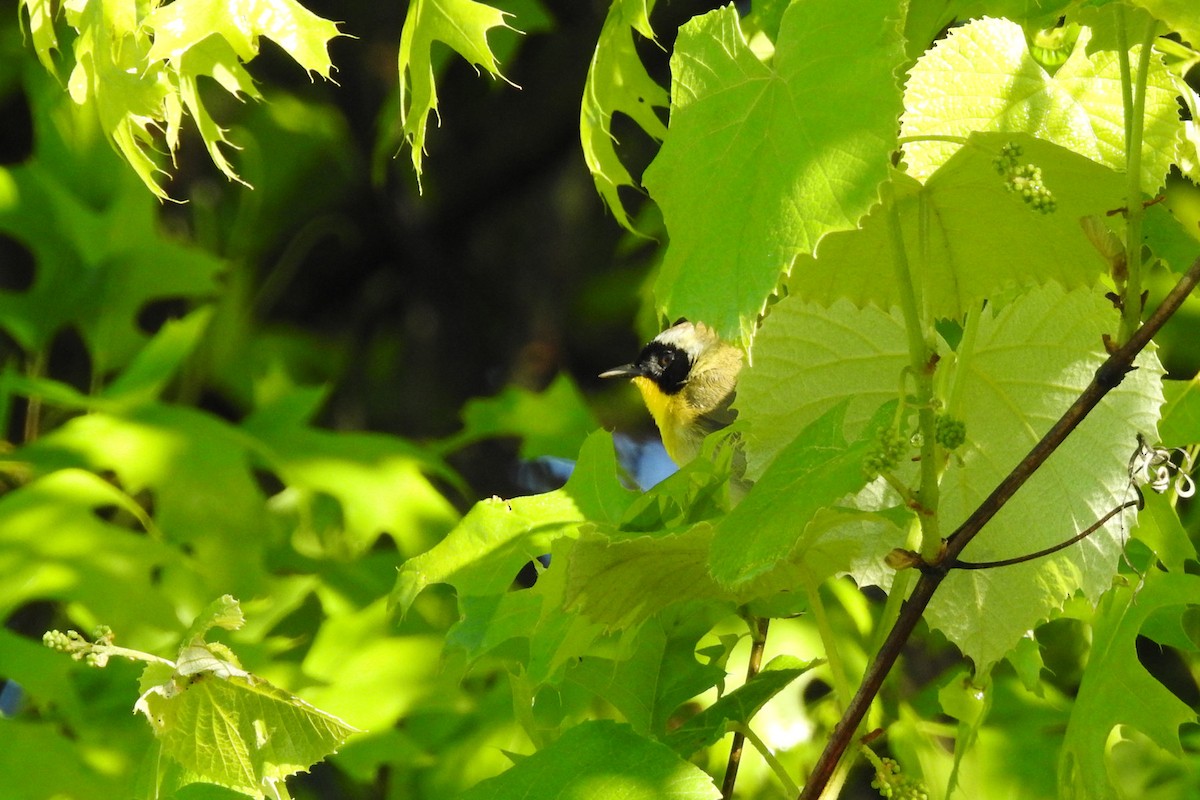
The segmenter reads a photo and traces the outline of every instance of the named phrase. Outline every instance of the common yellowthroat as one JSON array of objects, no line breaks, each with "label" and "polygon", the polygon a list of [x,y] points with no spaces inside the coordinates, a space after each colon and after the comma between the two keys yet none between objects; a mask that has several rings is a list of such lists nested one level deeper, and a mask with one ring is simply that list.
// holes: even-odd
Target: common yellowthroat
[{"label": "common yellowthroat", "polygon": [[737,414],[730,408],[743,359],[741,350],[720,340],[714,331],[706,325],[682,320],[658,335],[644,347],[636,361],[600,373],[602,378],[628,377],[635,384],[658,427],[668,456],[679,466],[691,461],[700,451],[701,443],[705,436],[730,424]]}]

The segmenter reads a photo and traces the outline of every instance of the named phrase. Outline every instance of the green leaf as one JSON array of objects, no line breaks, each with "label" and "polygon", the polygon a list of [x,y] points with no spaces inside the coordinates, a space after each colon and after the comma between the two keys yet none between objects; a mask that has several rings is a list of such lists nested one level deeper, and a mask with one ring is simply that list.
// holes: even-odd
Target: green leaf
[{"label": "green leaf", "polygon": [[728,731],[728,722],[747,724],[767,702],[787,687],[797,678],[821,662],[817,661],[803,661],[793,656],[783,655],[774,658],[746,683],[735,690],[728,693],[667,735],[665,742],[685,759],[703,748],[716,744]]},{"label": "green leaf", "polygon": [[711,662],[703,664],[696,658],[697,641],[710,630],[715,621],[711,613],[704,613],[699,605],[685,605],[651,620],[622,639],[617,658],[604,658],[589,654],[581,658],[568,672],[568,679],[591,690],[595,695],[614,706],[639,734],[661,737],[665,734],[669,716],[681,704],[719,684],[727,676],[721,665]]},{"label": "green leaf", "polygon": [[[863,466],[866,455],[875,445],[878,431],[891,424],[896,412],[894,402],[881,407],[856,442],[848,443],[844,432],[848,401],[843,401],[813,422],[780,451],[743,500],[718,523],[713,539],[710,566],[714,577],[723,586],[740,589],[786,561],[806,563],[809,552],[825,546],[820,527],[807,530],[818,513],[844,497],[858,492],[867,482]],[[840,566],[821,566],[818,579],[848,567],[851,553],[842,553]]]},{"label": "green leaf", "polygon": [[1193,575],[1173,574],[1150,570],[1138,588],[1115,586],[1099,605],[1093,633],[1092,652],[1068,724],[1059,761],[1059,797],[1104,800],[1118,796],[1107,757],[1109,736],[1115,726],[1124,725],[1138,730],[1175,759],[1184,756],[1179,737],[1179,726],[1197,720],[1196,712],[1146,671],[1137,658],[1136,640],[1148,618],[1161,608],[1193,604],[1200,595],[1200,579]]},{"label": "green leaf", "polygon": [[[341,590],[320,589],[319,597],[325,615],[301,664],[305,686],[298,691],[310,703],[352,722],[357,726],[375,731],[387,731],[428,705],[429,698],[436,697],[436,703],[446,709],[468,701],[454,681],[449,680],[442,656],[443,642],[439,634],[425,631],[399,630],[389,612],[386,596],[379,596],[361,607],[351,605]],[[361,572],[348,572],[353,580]]]},{"label": "green leaf", "polygon": [[[1051,77],[1029,54],[1024,30],[1016,23],[1004,19],[984,18],[953,29],[917,62],[906,85],[901,137],[953,136],[964,137],[974,131],[1025,132],[1054,143],[1119,171],[1125,166],[1125,127],[1118,54],[1112,51],[1087,52],[1088,30],[1084,29],[1067,61]],[[1159,56],[1152,56],[1146,91],[1141,183],[1144,191],[1154,194],[1161,185],[1175,156],[1181,125],[1171,79]],[[956,152],[959,146],[949,142],[917,141],[904,144],[904,159],[913,177],[923,181]],[[1130,53],[1131,63],[1136,63],[1136,48]]]},{"label": "green leaf", "polygon": [[[179,61],[179,98],[184,108],[191,114],[212,161],[228,179],[250,186],[241,179],[222,151],[221,145],[232,146],[225,136],[226,131],[216,123],[202,100],[199,84],[199,77],[211,77],[232,95],[243,94],[258,101],[262,97],[226,39],[210,36],[184,52]],[[174,151],[178,135],[178,121],[172,118],[168,123],[166,135],[170,147]],[[175,3],[165,8],[174,8]]]},{"label": "green leaf", "polygon": [[572,727],[551,745],[521,760],[511,769],[497,777],[484,781],[460,796],[460,800],[518,800],[541,797],[563,800],[590,800],[594,798],[620,798],[624,800],[699,800],[720,798],[720,793],[704,772],[680,758],[668,747],[635,734],[629,726],[607,721],[591,721]]},{"label": "green leaf", "polygon": [[58,50],[57,36],[54,27],[54,16],[55,6],[53,0],[20,0],[19,5],[24,7],[28,13],[30,35],[39,60],[48,72],[52,74],[57,74],[57,68],[54,62],[52,52]]},{"label": "green leaf", "polygon": [[204,307],[181,319],[168,321],[132,359],[129,364],[101,393],[104,400],[115,400],[119,403],[131,403],[148,402],[159,397],[166,385],[196,348],[212,317],[212,307]]},{"label": "green leaf", "polygon": [[185,636],[184,641],[202,640],[207,632],[214,627],[219,627],[226,630],[239,630],[245,623],[245,618],[237,600],[230,595],[223,595],[211,603],[193,622]]},{"label": "green leaf", "polygon": [[[1106,356],[1100,336],[1117,328],[1117,313],[1106,298],[1083,290],[1066,293],[1052,285],[1027,293],[1000,311],[983,311],[973,353],[960,355],[963,386],[959,415],[967,425],[968,441],[949,462],[941,484],[940,525],[945,535],[953,531],[1015,466],[1085,388]],[[1152,350],[1139,357],[1136,370],[1093,411],[963,552],[964,561],[990,561],[1031,553],[1067,539],[1133,496],[1127,467],[1139,433],[1152,437],[1162,401],[1161,368]],[[925,615],[981,669],[1005,655],[1026,632],[1059,610],[1066,599],[1080,590],[1093,604],[1112,583],[1130,517],[1121,514],[1080,543],[1050,556],[998,569],[950,572]]]},{"label": "green leaf", "polygon": [[1158,431],[1160,444],[1165,447],[1187,447],[1200,442],[1200,379],[1194,378],[1186,381],[1176,380],[1163,380],[1163,389],[1165,402]]},{"label": "green leaf", "polygon": [[262,492],[250,468],[250,458],[262,446],[246,433],[209,414],[189,408],[148,403],[115,413],[98,412],[75,418],[20,451],[39,473],[73,465],[99,473],[111,471],[130,494],[153,491],[156,526],[171,544],[188,546],[197,562],[205,564],[202,603],[220,592],[233,591],[247,597],[263,593],[264,568],[263,555],[270,538],[250,533],[271,530]]},{"label": "green leaf", "polygon": [[1187,561],[1198,559],[1197,551],[1181,521],[1177,509],[1163,496],[1144,486],[1143,491],[1144,507],[1138,515],[1138,523],[1132,534],[1148,546],[1167,569],[1173,572],[1184,572]]},{"label": "green leaf", "polygon": [[574,472],[565,487],[550,493],[507,500],[496,498],[479,502],[443,540],[424,554],[407,560],[401,569],[392,596],[392,603],[404,614],[423,588],[433,583],[449,583],[455,586],[460,596],[497,594],[507,590],[523,565],[548,551],[551,542],[561,536],[577,536],[579,524],[588,520],[614,523],[635,496],[618,484],[615,458],[610,435],[596,432],[585,442]]},{"label": "green leaf", "polygon": [[636,188],[637,184],[617,155],[612,129],[613,114],[619,112],[629,117],[649,135],[661,141],[667,130],[654,109],[669,107],[668,93],[650,77],[636,50],[633,34],[634,30],[648,40],[656,41],[648,18],[655,0],[614,0],[609,7],[587,75],[580,115],[580,133],[584,156],[598,191],[619,223],[632,232],[636,232],[618,192],[621,186]]},{"label": "green leaf", "polygon": [[521,438],[520,458],[531,459],[541,456],[575,457],[587,436],[599,426],[575,384],[566,374],[560,374],[542,393],[536,393],[517,386],[508,387],[495,397],[469,399],[462,410],[464,429],[442,444],[439,449],[443,452],[451,452],[475,441],[502,436],[516,436]]},{"label": "green leaf", "polygon": [[1190,44],[1194,48],[1200,48],[1200,21],[1197,17],[1194,5],[1187,0],[1132,0],[1132,5],[1146,10],[1157,19],[1163,21],[1169,30],[1179,33],[1183,41]]},{"label": "green leaf", "polygon": [[178,96],[164,113],[167,123],[166,137],[172,152],[177,146],[179,110],[180,104],[191,114],[214,164],[231,180],[243,182],[225,156],[220,146],[229,144],[224,133],[207,110],[198,87],[199,77],[210,77],[232,95],[245,95],[253,99],[262,99],[243,65],[258,55],[260,37],[269,38],[281,47],[307,71],[329,79],[333,65],[328,54],[328,42],[340,34],[335,23],[317,16],[293,0],[177,0],[150,12],[143,24],[154,32],[154,42],[147,56],[148,61],[167,61]]},{"label": "green leaf", "polygon": [[119,509],[147,523],[146,514],[127,495],[94,474],[76,469],[61,469],[0,496],[0,571],[7,577],[0,585],[0,615],[5,618],[30,601],[53,599],[78,603],[97,619],[134,637],[143,630],[175,630],[177,621],[173,604],[157,585],[156,573],[181,569],[179,554],[156,538],[103,521],[95,512],[105,506]]},{"label": "green leaf", "polygon": [[404,136],[411,148],[413,168],[420,183],[429,112],[436,112],[438,104],[431,51],[434,41],[443,42],[474,66],[481,67],[494,77],[502,78],[497,61],[487,41],[488,30],[497,27],[510,28],[505,21],[505,12],[473,0],[412,0],[408,6],[400,41],[398,61],[400,110]]},{"label": "green leaf", "polygon": [[123,182],[112,195],[97,201],[83,195],[62,181],[61,166],[35,159],[10,172],[22,202],[9,206],[0,205],[0,230],[28,247],[36,259],[33,285],[25,292],[0,291],[0,323],[28,352],[42,351],[63,327],[75,324],[87,344],[97,378],[125,365],[149,340],[136,321],[146,304],[163,298],[193,300],[212,296],[217,290],[216,278],[224,265],[213,256],[163,235],[159,225],[156,203],[131,181]]},{"label": "green leaf", "polygon": [[20,776],[19,786],[13,785],[14,797],[25,798],[69,797],[78,794],[82,786],[90,796],[121,797],[127,786],[110,771],[89,762],[90,752],[81,747],[77,736],[68,738],[59,721],[28,718],[3,719],[5,730],[5,747],[0,749],[0,767],[7,775]]},{"label": "green leaf", "polygon": [[94,107],[104,134],[130,165],[146,187],[160,199],[168,197],[156,178],[162,171],[151,154],[152,125],[168,119],[169,98],[174,94],[170,76],[162,63],[148,59],[152,43],[149,29],[141,26],[135,5],[106,2],[83,2],[64,4],[66,22],[78,31],[74,44],[75,65],[68,80],[68,92],[77,105]]},{"label": "green leaf", "polygon": [[581,613],[610,630],[634,627],[673,603],[691,600],[716,600],[732,602],[736,597],[713,580],[707,568],[713,533],[711,525],[702,523],[686,531],[627,539],[594,530],[582,533],[569,555],[565,608]]},{"label": "green leaf", "polygon": [[[461,481],[438,457],[417,445],[393,436],[375,433],[319,430],[292,415],[277,412],[278,407],[291,405],[288,395],[259,408],[242,426],[268,449],[265,462],[289,488],[277,501],[277,508],[295,509],[306,544],[300,546],[307,551],[344,558],[356,557],[368,551],[383,534],[390,534],[404,553],[415,553],[427,548],[454,525],[459,516],[444,494],[432,485],[435,478],[453,485]],[[321,515],[331,497],[338,506],[329,513],[335,520],[323,526]],[[291,396],[303,404],[308,393],[302,392]]]},{"label": "green leaf", "polygon": [[772,62],[763,64],[747,44],[732,4],[692,20],[681,28],[672,58],[672,102],[669,132],[656,159],[647,170],[643,181],[662,210],[671,241],[654,290],[658,303],[670,318],[686,315],[715,326],[723,336],[749,342],[759,313],[794,256],[812,250],[819,238],[830,230],[852,228],[877,198],[877,186],[885,179],[900,106],[894,70],[903,53],[893,2],[882,0],[859,3],[852,15],[836,0],[791,3],[783,17]]},{"label": "green leaf", "polygon": [[355,729],[337,718],[247,672],[219,667],[221,659],[194,659],[194,669],[176,671],[167,681],[149,687],[138,701],[137,710],[145,714],[162,744],[163,752],[187,769],[214,783],[261,797],[276,783],[297,772],[304,771],[336,750]]},{"label": "green leaf", "polygon": [[340,34],[335,23],[317,16],[293,0],[175,0],[150,12],[143,23],[154,32],[154,42],[147,58],[152,61],[167,60],[183,74],[183,60],[188,51],[215,35],[225,40],[240,61],[249,62],[259,53],[259,37],[270,38],[307,71],[329,79],[332,66],[328,53],[328,42]]},{"label": "green leaf", "polygon": [[[1115,172],[1069,150],[1020,134],[971,134],[967,145],[960,148],[922,185],[905,174],[893,174],[893,204],[880,205],[863,221],[861,230],[832,233],[820,242],[815,255],[798,257],[788,280],[789,290],[811,301],[830,303],[844,296],[859,306],[872,303],[886,310],[899,305],[900,290],[894,265],[897,254],[889,224],[892,213],[898,214],[904,240],[904,251],[918,296],[933,317],[958,318],[1001,290],[1055,281],[1067,288],[1095,285],[1108,267],[1079,224],[1080,217],[1103,216],[1124,203],[1125,179]],[[1052,191],[1059,210],[1048,214],[1037,213],[1008,188],[993,164],[1002,147],[1013,141],[1025,151],[1022,160],[1042,168],[1045,184]]]},{"label": "green leaf", "polygon": [[739,379],[736,404],[747,455],[747,476],[757,480],[775,458],[800,432],[839,404],[847,403],[843,434],[849,440],[856,439],[879,407],[898,396],[902,372],[909,362],[905,330],[899,311],[884,313],[873,307],[857,309],[844,300],[825,308],[791,295],[774,305],[756,338],[752,363],[744,369]]}]

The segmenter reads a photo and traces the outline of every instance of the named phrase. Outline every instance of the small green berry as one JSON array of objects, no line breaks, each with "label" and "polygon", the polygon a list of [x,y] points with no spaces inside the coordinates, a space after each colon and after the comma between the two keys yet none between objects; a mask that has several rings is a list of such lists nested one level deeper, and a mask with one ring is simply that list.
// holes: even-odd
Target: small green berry
[{"label": "small green berry", "polygon": [[948,414],[939,414],[936,420],[935,427],[935,440],[943,447],[948,450],[955,450],[965,442],[966,436],[966,423]]}]

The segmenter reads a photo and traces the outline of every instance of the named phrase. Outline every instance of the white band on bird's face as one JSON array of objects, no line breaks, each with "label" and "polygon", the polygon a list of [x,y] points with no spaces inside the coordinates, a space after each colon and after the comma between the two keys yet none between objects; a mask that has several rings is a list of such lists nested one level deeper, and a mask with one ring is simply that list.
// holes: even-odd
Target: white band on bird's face
[{"label": "white band on bird's face", "polygon": [[694,361],[699,354],[716,338],[711,329],[704,325],[683,321],[663,331],[655,337],[654,341],[667,345],[673,345],[686,353]]}]

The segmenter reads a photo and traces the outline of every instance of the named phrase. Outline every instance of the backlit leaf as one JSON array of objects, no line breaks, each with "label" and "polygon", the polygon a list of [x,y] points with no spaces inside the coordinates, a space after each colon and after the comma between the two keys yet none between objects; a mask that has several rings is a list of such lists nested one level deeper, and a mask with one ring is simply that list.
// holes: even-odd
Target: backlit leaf
[{"label": "backlit leaf", "polygon": [[857,4],[853,15],[835,0],[792,3],[783,16],[772,60],[765,64],[749,47],[732,4],[692,20],[681,28],[672,58],[671,118],[667,138],[643,180],[662,211],[671,240],[655,288],[657,302],[670,318],[685,315],[715,326],[723,336],[749,342],[759,313],[794,256],[811,250],[827,231],[853,227],[877,199],[877,188],[886,176],[899,110],[899,92],[893,72],[903,50],[892,3],[885,0]]}]

